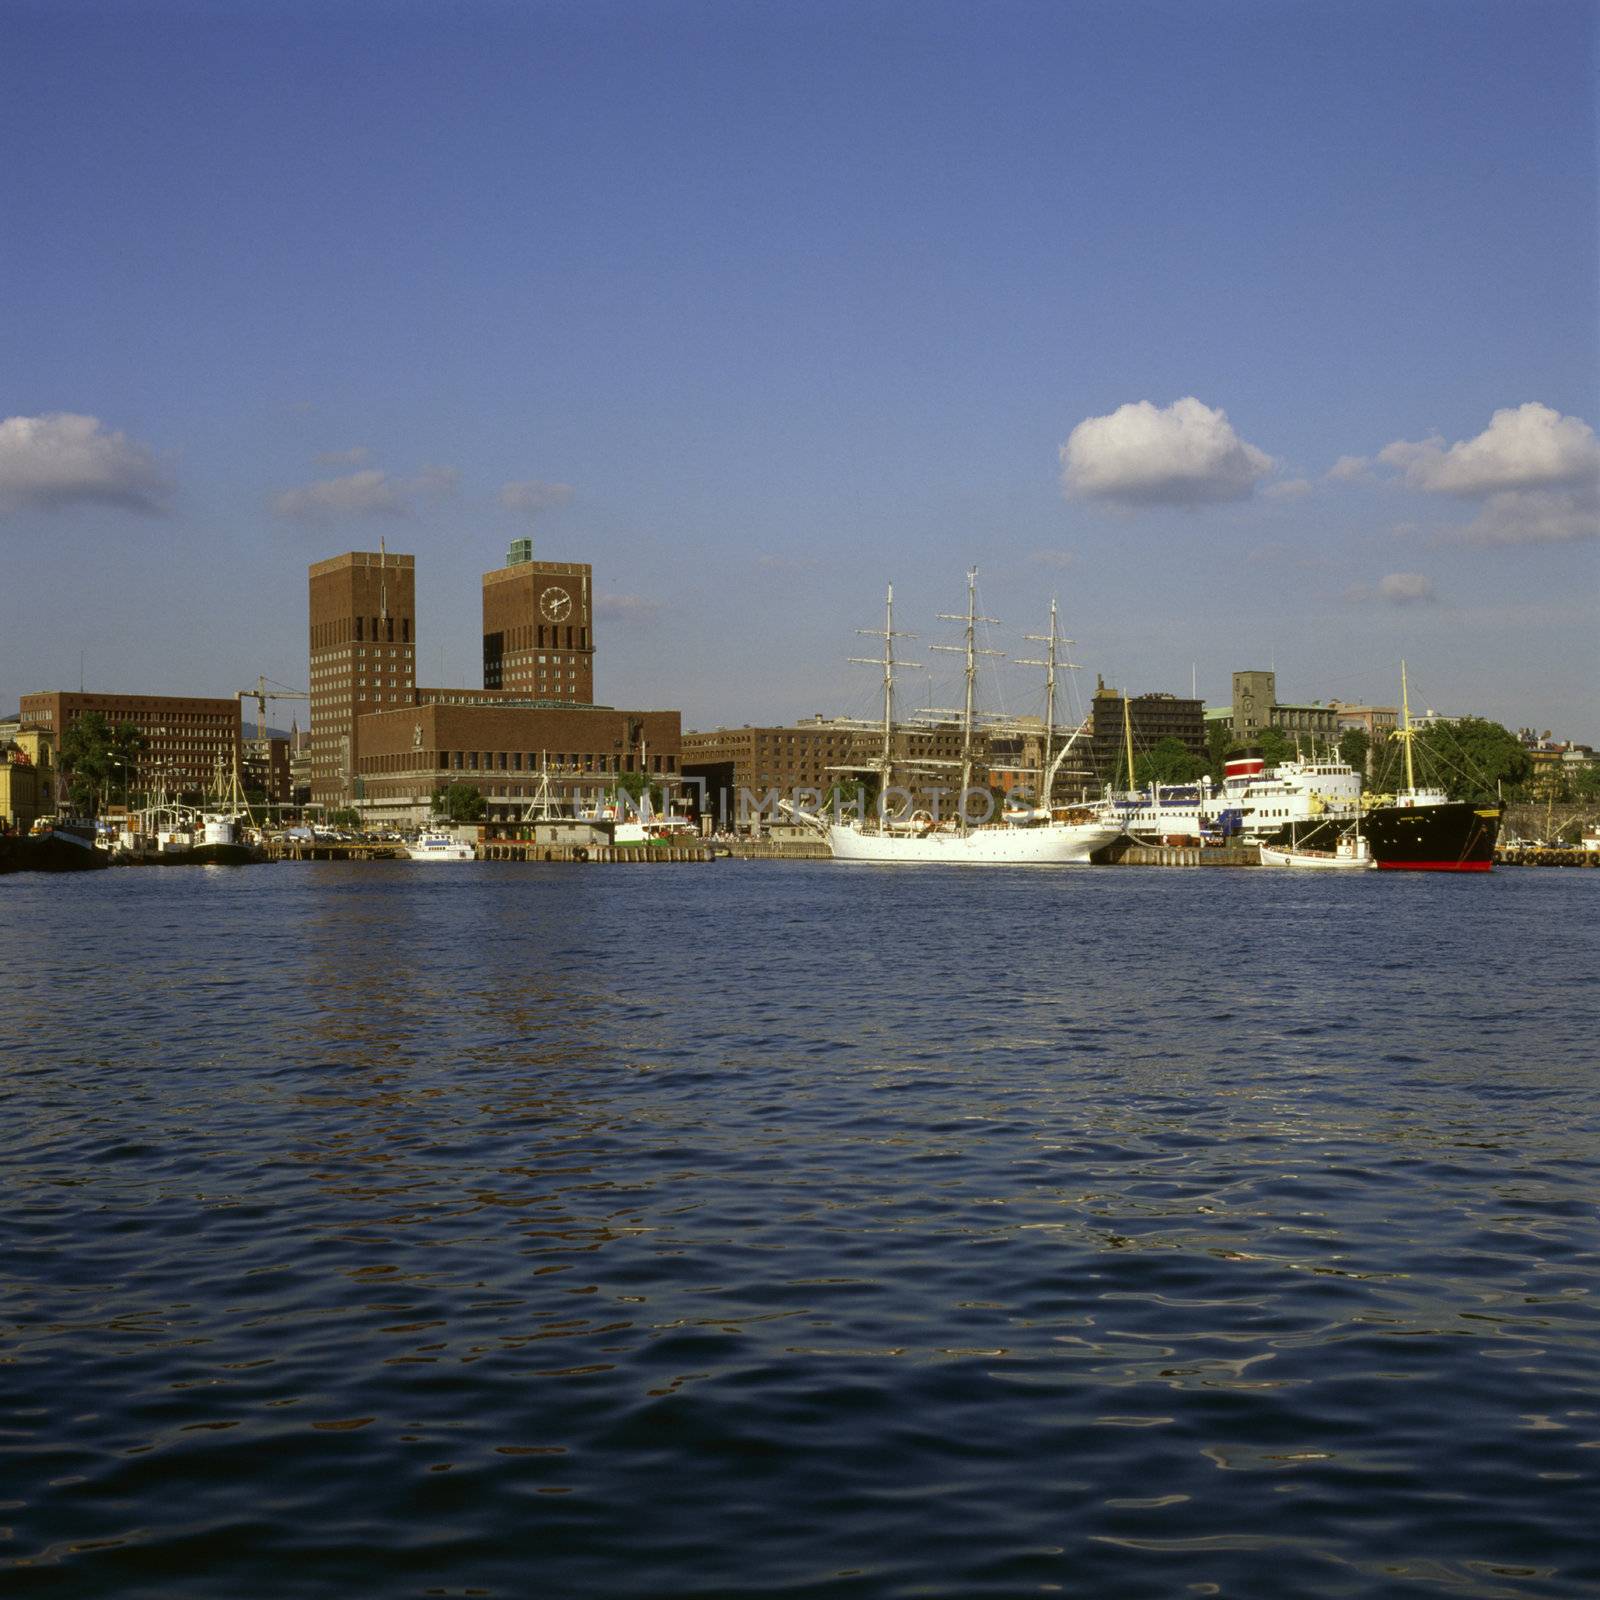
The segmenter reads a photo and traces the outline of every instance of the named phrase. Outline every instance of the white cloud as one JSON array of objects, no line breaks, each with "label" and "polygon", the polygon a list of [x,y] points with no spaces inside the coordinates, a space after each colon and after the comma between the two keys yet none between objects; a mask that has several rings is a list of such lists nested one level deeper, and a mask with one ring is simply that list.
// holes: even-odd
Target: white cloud
[{"label": "white cloud", "polygon": [[0,422],[0,510],[32,506],[54,511],[73,504],[100,503],[149,514],[166,510],[175,489],[169,470],[146,449],[120,432],[107,431],[96,417],[69,413],[51,413],[34,417],[14,416]]},{"label": "white cloud", "polygon": [[314,459],[317,466],[326,467],[345,467],[358,468],[368,466],[373,459],[371,450],[363,446],[359,446],[341,451],[331,451],[319,453]]},{"label": "white cloud", "polygon": [[1189,505],[1246,498],[1273,467],[1272,457],[1240,438],[1221,409],[1210,408],[1194,397],[1186,397],[1163,409],[1147,401],[1125,404],[1109,415],[1088,418],[1078,424],[1060,448],[1063,492],[1069,497],[1098,498],[1133,505]]},{"label": "white cloud", "polygon": [[1600,492],[1593,486],[1571,490],[1535,490],[1507,491],[1490,496],[1479,515],[1466,527],[1453,532],[1454,541],[1484,545],[1513,545],[1537,543],[1573,543],[1600,538]]},{"label": "white cloud", "polygon": [[1488,428],[1475,437],[1446,447],[1438,435],[1422,442],[1395,441],[1379,453],[1380,460],[1403,471],[1409,488],[1474,498],[1506,491],[1572,487],[1600,481],[1600,443],[1589,424],[1536,402],[1495,411]]},{"label": "white cloud", "polygon": [[501,506],[508,511],[532,515],[564,506],[572,500],[575,490],[568,484],[539,480],[506,482],[500,491],[499,498]]},{"label": "white cloud", "polygon": [[397,479],[381,469],[368,469],[281,492],[274,497],[271,505],[276,514],[287,519],[316,522],[351,516],[407,516],[414,513],[414,500],[437,498],[453,491],[460,475],[452,468],[426,465],[414,479]]},{"label": "white cloud", "polygon": [[1296,478],[1268,484],[1262,491],[1265,498],[1280,499],[1297,498],[1308,494],[1313,486],[1305,478]]},{"label": "white cloud", "polygon": [[1408,488],[1484,502],[1473,522],[1442,534],[1445,541],[1490,545],[1579,542],[1600,537],[1600,442],[1590,424],[1534,401],[1518,407],[1497,410],[1483,433],[1448,446],[1437,436],[1421,442],[1395,441],[1380,452],[1379,460],[1402,471]]},{"label": "white cloud", "polygon": [[1377,601],[1399,606],[1432,603],[1437,597],[1432,581],[1423,574],[1412,572],[1399,572],[1384,575],[1375,586],[1353,585],[1344,592],[1346,600],[1359,603]]},{"label": "white cloud", "polygon": [[1337,482],[1356,482],[1369,480],[1371,476],[1371,462],[1369,458],[1355,455],[1342,455],[1324,475],[1328,479]]},{"label": "white cloud", "polygon": [[1436,598],[1433,582],[1423,574],[1412,572],[1398,572],[1386,575],[1378,581],[1377,592],[1379,598],[1392,604],[1403,605],[1431,602]]},{"label": "white cloud", "polygon": [[651,620],[661,608],[659,601],[631,594],[598,593],[595,598],[594,611],[596,618],[640,622]]},{"label": "white cloud", "polygon": [[1032,552],[1028,559],[1035,564],[1060,568],[1064,568],[1073,564],[1076,558],[1072,552],[1041,549]]}]

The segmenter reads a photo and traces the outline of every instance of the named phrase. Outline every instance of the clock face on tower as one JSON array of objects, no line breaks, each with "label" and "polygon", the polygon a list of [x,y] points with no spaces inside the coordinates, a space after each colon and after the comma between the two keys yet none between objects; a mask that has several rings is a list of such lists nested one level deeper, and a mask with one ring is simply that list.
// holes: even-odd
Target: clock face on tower
[{"label": "clock face on tower", "polygon": [[563,589],[555,585],[544,590],[540,598],[540,612],[546,620],[552,622],[559,622],[570,616],[572,609],[571,596]]}]

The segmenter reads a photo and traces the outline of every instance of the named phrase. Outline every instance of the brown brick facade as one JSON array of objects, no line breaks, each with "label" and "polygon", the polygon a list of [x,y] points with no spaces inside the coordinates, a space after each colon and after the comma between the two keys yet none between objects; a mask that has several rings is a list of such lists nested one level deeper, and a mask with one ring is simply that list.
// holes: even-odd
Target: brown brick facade
[{"label": "brown brick facade", "polygon": [[554,798],[587,807],[620,773],[644,772],[672,787],[679,781],[681,754],[681,715],[675,711],[628,711],[609,708],[429,704],[363,716],[359,732],[359,780],[364,809],[374,816],[400,819],[426,809],[437,788],[468,782],[484,794],[493,819],[521,813],[538,790],[541,770],[548,772]]},{"label": "brown brick facade", "polygon": [[153,793],[164,789],[171,795],[208,791],[214,786],[220,762],[225,775],[231,775],[240,752],[240,705],[236,698],[186,697],[55,691],[24,695],[19,706],[22,725],[42,728],[53,735],[57,750],[72,725],[83,715],[99,712],[113,728],[128,721],[138,727],[147,744],[131,782],[131,791]]},{"label": "brown brick facade", "polygon": [[377,552],[350,552],[313,564],[309,570],[309,622],[312,766],[312,801],[323,806],[345,806],[353,802],[359,761],[358,720],[367,713],[410,705],[414,699],[416,635],[414,556]]},{"label": "brown brick facade", "polygon": [[508,692],[522,699],[587,704],[594,700],[592,574],[589,564],[524,561],[482,575],[483,688]]}]

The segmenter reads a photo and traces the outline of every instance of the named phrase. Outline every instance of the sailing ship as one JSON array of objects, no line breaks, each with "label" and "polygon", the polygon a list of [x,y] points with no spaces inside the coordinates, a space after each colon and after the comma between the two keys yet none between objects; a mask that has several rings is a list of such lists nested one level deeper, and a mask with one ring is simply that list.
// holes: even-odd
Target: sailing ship
[{"label": "sailing ship", "polygon": [[1096,818],[1088,808],[1052,807],[1049,796],[1060,765],[1084,729],[1081,725],[1052,758],[1058,637],[1054,603],[1048,636],[1032,636],[1047,644],[1047,702],[1039,793],[1035,806],[1008,808],[999,821],[973,822],[964,803],[971,790],[975,767],[974,749],[977,661],[986,652],[976,647],[976,625],[995,620],[977,615],[976,567],[968,574],[965,616],[945,615],[940,620],[964,622],[964,646],[934,646],[965,655],[964,700],[961,714],[960,801],[954,815],[942,820],[923,810],[896,819],[886,807],[894,767],[894,639],[908,636],[894,631],[892,584],[888,589],[884,630],[861,630],[884,640],[884,655],[867,663],[882,666],[884,694],[878,818],[829,821],[807,816],[822,827],[834,860],[883,864],[1028,865],[1083,863],[1118,836],[1119,827]]},{"label": "sailing ship", "polygon": [[1410,721],[1406,667],[1402,660],[1402,725],[1395,735],[1404,748],[1406,787],[1390,801],[1370,808],[1364,824],[1373,857],[1380,869],[1422,871],[1489,872],[1502,813],[1499,806],[1451,800],[1442,788],[1418,788],[1415,777],[1413,747],[1415,732]]}]

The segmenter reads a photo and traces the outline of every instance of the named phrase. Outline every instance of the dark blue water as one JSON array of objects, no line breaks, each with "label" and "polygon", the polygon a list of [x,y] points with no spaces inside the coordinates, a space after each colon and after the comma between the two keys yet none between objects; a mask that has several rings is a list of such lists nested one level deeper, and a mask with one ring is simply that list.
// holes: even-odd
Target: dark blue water
[{"label": "dark blue water", "polygon": [[1600,1263],[1595,914],[1600,874],[1502,870],[1485,879],[1103,869],[1008,873],[720,862],[708,867],[308,866],[122,872],[0,881],[5,928],[0,1073],[0,1595],[279,1596],[1591,1596],[1600,1591]]}]

